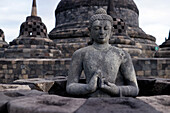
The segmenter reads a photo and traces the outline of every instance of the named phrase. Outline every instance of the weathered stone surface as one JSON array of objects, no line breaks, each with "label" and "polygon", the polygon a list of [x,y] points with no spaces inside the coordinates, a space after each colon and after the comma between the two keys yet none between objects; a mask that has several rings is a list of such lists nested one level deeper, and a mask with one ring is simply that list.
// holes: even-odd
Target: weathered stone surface
[{"label": "weathered stone surface", "polygon": [[6,91],[19,90],[31,90],[31,88],[27,85],[22,85],[8,84],[0,84],[0,91]]},{"label": "weathered stone surface", "polygon": [[15,80],[21,79],[38,78],[49,78],[57,76],[67,76],[68,71],[70,64],[71,59],[0,59],[0,83],[11,83]]},{"label": "weathered stone surface", "polygon": [[7,103],[11,100],[20,99],[18,98],[23,98],[31,96],[40,96],[48,93],[41,92],[36,90],[16,90],[14,91],[8,91],[0,92],[0,113],[8,113],[7,108]]},{"label": "weathered stone surface", "polygon": [[79,108],[76,112],[77,113],[160,113],[148,104],[143,102],[143,101],[133,98],[89,98],[85,103],[84,105]]},{"label": "weathered stone surface", "polygon": [[54,85],[54,81],[52,80],[48,80],[44,78],[34,78],[32,79],[22,79],[14,81],[14,83],[19,84],[23,84],[32,85],[36,86],[31,88],[35,89],[34,88],[41,91],[48,92],[50,88]]},{"label": "weathered stone surface", "polygon": [[[153,57],[154,55],[155,46],[157,46],[155,42],[156,39],[152,36],[148,35],[139,27],[139,23],[138,19],[139,15],[139,11],[134,1],[132,0],[81,0],[69,0],[71,1],[65,0],[61,0],[57,7],[55,12],[56,20],[56,24],[54,29],[50,32],[49,37],[54,40],[54,41],[59,42],[59,40],[70,40],[70,38],[80,40],[89,37],[89,32],[87,28],[89,24],[89,18],[94,14],[96,10],[102,7],[102,8],[107,9],[109,4],[110,5],[115,4],[112,6],[111,14],[113,10],[115,18],[122,19],[127,25],[127,32],[130,37],[136,42],[139,43],[142,48],[143,57]],[[116,28],[115,26],[115,31],[119,30],[120,31],[124,30],[124,25],[122,28],[118,25],[122,24],[120,22],[116,21],[120,24],[116,24],[120,27]],[[75,45],[78,45],[76,44],[80,42],[78,41],[74,41]],[[64,45],[69,51],[69,47],[68,47]],[[139,52],[139,47],[135,46],[138,50]],[[73,54],[68,51],[67,54]],[[86,41],[83,42],[86,43]],[[110,3],[107,2],[112,2]],[[131,50],[130,48],[129,51]]]},{"label": "weathered stone surface", "polygon": [[162,95],[170,95],[170,90],[169,92],[170,88],[170,79],[156,78],[148,78],[144,77],[146,78],[142,77],[143,78],[138,77],[137,81],[138,79],[139,90],[140,88],[139,92],[139,96],[147,96]]},{"label": "weathered stone surface", "polygon": [[[137,96],[138,94],[138,85],[136,80],[136,76],[130,55],[125,51],[116,47],[112,46],[109,44],[109,40],[111,36],[113,28],[112,27],[113,23],[113,18],[109,15],[107,13],[103,8],[101,8],[96,11],[96,13],[90,18],[89,23],[90,23],[89,28],[91,38],[93,41],[92,45],[82,48],[74,52],[68,75],[66,90],[70,95],[79,96],[101,97],[122,96]],[[84,84],[78,83],[82,72],[84,72],[86,79],[86,84]]]},{"label": "weathered stone surface", "polygon": [[[31,15],[26,18],[26,22],[22,23],[21,27],[20,28],[20,33],[18,37],[11,42],[10,41],[10,45],[8,49],[4,51],[4,57],[7,58],[56,58],[59,56],[60,56],[61,51],[57,49],[56,45],[53,41],[49,39],[46,26],[45,25],[41,20],[41,18],[36,15],[36,14],[35,11],[33,11],[35,14]],[[34,1],[33,0],[33,5],[34,5],[31,9],[36,10],[35,4],[37,3]]]},{"label": "weathered stone surface", "polygon": [[155,83],[152,91],[154,95],[170,95],[170,79],[165,79],[157,78],[157,79],[156,83]]},{"label": "weathered stone surface", "polygon": [[145,102],[153,107],[158,111],[159,111],[163,113],[170,113],[170,96],[168,95],[161,95],[163,96],[158,96],[144,97],[136,97],[139,99]]},{"label": "weathered stone surface", "polygon": [[67,77],[61,76],[57,77],[56,77],[51,80],[54,80],[54,84],[50,89],[48,92],[49,94],[53,94],[63,96],[68,96],[67,91],[66,93],[66,89]]},{"label": "weathered stone surface", "polygon": [[147,77],[155,77],[166,78],[170,78],[170,67],[169,69],[170,62],[170,58],[135,58],[134,60],[133,58],[133,63],[135,68],[136,74],[137,76],[142,77],[142,76]]},{"label": "weathered stone surface", "polygon": [[155,78],[145,78],[141,77],[143,78],[138,77],[137,80],[139,88],[139,96],[144,96],[151,95],[149,96],[154,95],[153,90],[156,80]]},{"label": "weathered stone surface", "polygon": [[81,105],[83,105],[86,100],[87,99],[80,99],[72,98],[62,97],[54,95],[42,95],[40,98],[40,96],[24,98],[11,101],[8,104],[8,111],[11,113],[57,113],[72,113],[78,109]]}]

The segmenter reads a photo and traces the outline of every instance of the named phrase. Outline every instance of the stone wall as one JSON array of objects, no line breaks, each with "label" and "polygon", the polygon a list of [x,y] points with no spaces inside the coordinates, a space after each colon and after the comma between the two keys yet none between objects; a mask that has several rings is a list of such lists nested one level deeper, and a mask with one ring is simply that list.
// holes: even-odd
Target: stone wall
[{"label": "stone wall", "polygon": [[138,76],[142,76],[151,77],[149,76],[157,77],[170,78],[170,58],[147,58],[149,59],[143,58],[139,58],[137,59],[133,59],[133,61],[137,77]]},{"label": "stone wall", "polygon": [[[71,58],[67,58],[63,59],[0,59],[0,83],[10,83],[18,79],[37,78],[46,78],[58,76],[65,76],[67,75],[70,63]],[[155,58],[147,59],[143,58],[139,58],[137,59],[133,59],[134,67],[135,67],[136,75],[140,77],[157,77],[170,78],[170,58],[165,59],[159,58]]]},{"label": "stone wall", "polygon": [[68,67],[69,69],[70,59],[35,59],[0,59],[0,83],[10,83],[15,80],[20,79],[37,78],[45,78],[50,77],[67,75]]}]

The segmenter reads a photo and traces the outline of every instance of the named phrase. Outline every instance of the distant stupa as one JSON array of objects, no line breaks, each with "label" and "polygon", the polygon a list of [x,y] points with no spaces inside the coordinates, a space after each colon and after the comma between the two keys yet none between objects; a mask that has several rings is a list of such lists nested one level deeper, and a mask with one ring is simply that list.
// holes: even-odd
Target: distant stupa
[{"label": "distant stupa", "polygon": [[61,51],[57,50],[56,45],[53,41],[49,39],[47,32],[47,29],[45,25],[41,20],[41,18],[37,16],[36,0],[33,0],[31,16],[29,16],[26,18],[26,22],[22,23],[21,27],[20,28],[20,32],[18,38],[14,39],[11,43],[10,41],[10,46],[5,52],[5,57],[8,58],[55,58],[59,56],[60,52]]},{"label": "distant stupa", "polygon": [[155,56],[161,58],[170,58],[170,30],[169,33],[168,39],[164,40],[166,41],[162,43],[159,47],[160,47],[158,52],[157,52]]},{"label": "distant stupa", "polygon": [[5,36],[3,31],[4,30],[0,29],[0,58],[4,57],[4,50],[8,48],[8,44],[5,40]]}]

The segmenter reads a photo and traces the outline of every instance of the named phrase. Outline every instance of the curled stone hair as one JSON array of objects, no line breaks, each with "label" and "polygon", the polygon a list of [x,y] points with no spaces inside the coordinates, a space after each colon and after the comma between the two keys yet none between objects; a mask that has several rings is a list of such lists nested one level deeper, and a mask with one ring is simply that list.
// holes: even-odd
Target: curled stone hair
[{"label": "curled stone hair", "polygon": [[111,16],[107,14],[107,12],[102,8],[101,8],[97,10],[95,14],[96,15],[94,15],[91,17],[89,23],[91,28],[93,22],[97,20],[106,20],[110,21],[113,26],[113,20]]}]

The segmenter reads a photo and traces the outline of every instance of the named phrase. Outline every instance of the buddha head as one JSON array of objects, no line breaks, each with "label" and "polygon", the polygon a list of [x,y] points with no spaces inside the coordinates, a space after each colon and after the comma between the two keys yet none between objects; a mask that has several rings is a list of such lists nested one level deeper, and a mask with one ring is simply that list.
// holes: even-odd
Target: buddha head
[{"label": "buddha head", "polygon": [[102,8],[101,8],[97,10],[95,15],[93,15],[90,19],[89,24],[90,24],[89,28],[91,40],[92,39],[95,43],[100,44],[109,43],[109,40],[113,32],[113,20],[111,16],[107,14],[105,10]]}]

